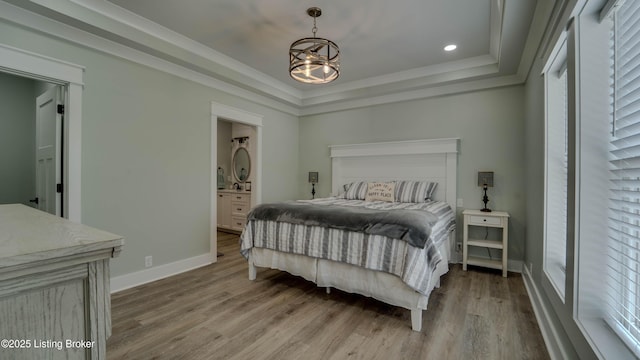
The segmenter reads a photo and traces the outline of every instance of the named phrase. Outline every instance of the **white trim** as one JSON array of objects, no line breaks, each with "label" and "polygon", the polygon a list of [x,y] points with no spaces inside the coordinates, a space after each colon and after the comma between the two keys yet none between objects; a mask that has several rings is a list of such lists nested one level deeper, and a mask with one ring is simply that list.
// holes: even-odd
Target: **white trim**
[{"label": "white trim", "polygon": [[211,152],[210,165],[210,240],[210,253],[213,259],[213,263],[217,261],[217,191],[217,179],[215,175],[217,172],[217,130],[218,120],[222,119],[255,127],[256,131],[255,148],[256,148],[255,171],[254,182],[252,183],[251,198],[251,207],[261,203],[262,199],[262,156],[263,116],[237,108],[218,103],[212,101],[211,105],[210,154]]},{"label": "white trim", "polygon": [[[65,2],[48,2],[39,4],[45,8],[89,24],[89,14],[104,20],[99,26],[107,35],[103,38],[81,29],[72,27],[12,4],[0,1],[0,18],[12,23],[30,28],[51,36],[147,66],[262,105],[296,116],[309,115],[382,104],[429,98],[443,95],[487,89],[503,86],[523,84],[527,74],[499,75],[499,60],[488,54],[474,58],[463,59],[458,62],[435,65],[390,75],[326,87],[322,89],[300,91],[240,63],[231,64],[223,55],[192,41],[184,42],[182,36],[167,29],[152,23],[147,20],[138,22],[137,16],[107,2],[98,2],[83,0],[72,0]],[[155,43],[167,43],[177,51],[192,53],[199,63],[186,61],[183,67],[161,57],[169,58],[169,53],[155,57],[133,47],[124,46],[106,38],[129,37],[132,43],[147,47],[153,47]],[[423,77],[417,90],[399,90],[398,84],[407,81],[411,88],[416,89],[416,76]],[[491,42],[498,33],[496,21],[504,22],[502,18],[493,15]],[[217,79],[219,75],[231,79],[232,83]],[[491,75],[499,77],[480,80],[472,80]],[[222,74],[219,67],[223,67],[230,71]],[[537,40],[529,37],[526,42]],[[150,37],[153,43],[145,43]]]},{"label": "white trim", "polygon": [[259,82],[260,86],[253,85],[268,93],[276,90],[291,98],[300,98],[302,91],[282,82],[213,49],[145,18],[107,1],[83,0],[68,0],[74,3],[118,23],[118,27],[125,37],[135,37],[134,32],[138,31],[169,43],[192,54],[202,57],[244,76],[248,76],[253,80]]},{"label": "white trim", "polygon": [[172,276],[201,267],[208,265],[214,262],[210,254],[202,254],[197,256],[161,265],[135,272],[111,278],[111,293],[115,293],[124,290],[144,284]]},{"label": "white trim", "polygon": [[81,199],[81,149],[82,102],[84,67],[50,57],[27,51],[0,43],[0,70],[15,75],[66,85],[67,95],[65,101],[65,122],[64,131],[65,141],[64,145],[66,156],[63,163],[65,193],[64,210],[65,217],[80,224],[82,218]]},{"label": "white trim", "polygon": [[27,76],[34,74],[34,69],[38,69],[37,75],[39,79],[46,80],[47,78],[55,82],[62,81],[76,84],[83,85],[83,73],[85,68],[82,66],[36,53],[28,51],[0,43],[0,69],[6,70],[17,75],[23,74]]},{"label": "white trim", "polygon": [[70,83],[67,88],[67,95],[65,101],[65,141],[64,145],[66,149],[66,165],[64,167],[65,173],[64,190],[67,195],[65,203],[65,213],[68,219],[79,222],[81,222],[82,215],[81,200],[82,188],[81,184],[82,138],[82,100],[83,88],[80,84]]},{"label": "white trim", "polygon": [[440,153],[457,153],[459,138],[448,138],[444,139],[433,139],[387,142],[338,145],[330,145],[330,158],[344,157],[365,156],[394,155],[425,154]]},{"label": "white trim", "polygon": [[502,34],[504,22],[504,0],[492,0],[490,8],[490,37],[489,52],[493,58],[494,58],[498,61],[500,59],[502,44]]},{"label": "white trim", "polygon": [[[361,80],[309,90],[306,90],[301,97],[305,106],[321,104],[327,101],[315,99],[322,96],[337,98],[339,93],[346,93],[364,89],[372,92],[371,88],[394,83],[400,81],[410,81],[417,85],[432,85],[438,81],[434,81],[433,77],[439,75],[443,76],[446,75],[448,79],[454,80],[450,74],[456,72],[465,72],[465,76],[469,77],[469,71],[474,71],[474,75],[480,76],[486,75],[486,71],[482,71],[482,68],[488,65],[492,65],[492,73],[497,72],[497,67],[498,61],[493,57],[489,55],[481,55],[479,56],[452,61],[441,64],[432,65],[373,77]],[[420,78],[424,78],[421,82],[417,82]]]},{"label": "white trim", "polygon": [[[521,85],[524,80],[518,75],[503,76],[477,80],[460,80],[462,82],[422,89],[402,92],[397,92],[384,95],[367,97],[359,99],[347,100],[340,102],[335,102],[309,106],[304,106],[300,111],[300,116],[305,116],[366,107],[412,100],[417,100],[430,98],[439,96],[464,93],[488,89],[517,85]],[[494,73],[494,70],[489,73]]]},{"label": "white trim", "polygon": [[203,73],[181,66],[132,48],[114,42],[73,27],[68,26],[45,17],[10,4],[0,1],[0,19],[38,31],[48,35],[114,56],[146,66],[208,87],[217,90],[290,114],[298,116],[301,100],[295,97],[274,99],[223,81]]},{"label": "white trim", "polygon": [[523,267],[522,277],[523,277],[525,287],[529,296],[532,306],[548,352],[552,360],[556,360],[569,359],[568,353],[567,349],[573,347],[569,344],[560,343],[559,332],[565,330],[555,327],[551,318],[550,313],[546,307],[545,307],[539,291],[532,278],[530,271],[527,267]]}]

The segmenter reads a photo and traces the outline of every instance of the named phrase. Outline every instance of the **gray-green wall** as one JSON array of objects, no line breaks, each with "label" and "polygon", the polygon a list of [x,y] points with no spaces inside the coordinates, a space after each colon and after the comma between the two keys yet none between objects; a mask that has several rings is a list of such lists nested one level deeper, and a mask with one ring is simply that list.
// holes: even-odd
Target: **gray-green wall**
[{"label": "gray-green wall", "polygon": [[152,254],[155,266],[209,253],[209,242],[211,179],[210,159],[211,147],[211,101],[263,115],[263,202],[295,198],[298,193],[298,118],[151,68],[0,21],[0,42],[12,46],[85,66],[83,98],[82,141],[82,222],[124,236],[125,246],[120,256],[112,261],[112,275],[116,276],[144,270],[144,256]]},{"label": "gray-green wall", "polygon": [[[331,165],[328,145],[402,140],[456,137],[462,139],[458,160],[458,198],[463,199],[464,208],[482,208],[482,191],[477,185],[477,170],[494,170],[494,187],[489,190],[490,208],[510,212],[510,227],[509,260],[523,261],[525,242],[525,198],[526,190],[524,184],[524,86],[507,87],[363,108],[318,115],[302,117],[300,121],[300,151],[299,166],[300,198],[310,197],[310,187],[307,181],[308,171],[318,171],[320,180],[316,188],[319,196],[327,196],[331,190]],[[458,231],[458,236],[461,240],[462,231]]]},{"label": "gray-green wall", "polygon": [[31,204],[27,201],[35,196],[35,112],[36,104],[35,86],[37,81],[0,72],[0,204],[14,203]]}]

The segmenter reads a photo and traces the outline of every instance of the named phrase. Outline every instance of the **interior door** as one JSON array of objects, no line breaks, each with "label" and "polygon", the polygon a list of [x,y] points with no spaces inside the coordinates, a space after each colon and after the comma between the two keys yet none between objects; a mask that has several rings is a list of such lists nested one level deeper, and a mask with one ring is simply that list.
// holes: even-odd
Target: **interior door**
[{"label": "interior door", "polygon": [[[39,209],[58,216],[62,216],[62,155],[62,111],[59,111],[58,105],[62,104],[61,98],[62,94],[62,86],[54,86],[36,98],[36,197],[34,201]],[[61,185],[58,193],[58,184]]]}]

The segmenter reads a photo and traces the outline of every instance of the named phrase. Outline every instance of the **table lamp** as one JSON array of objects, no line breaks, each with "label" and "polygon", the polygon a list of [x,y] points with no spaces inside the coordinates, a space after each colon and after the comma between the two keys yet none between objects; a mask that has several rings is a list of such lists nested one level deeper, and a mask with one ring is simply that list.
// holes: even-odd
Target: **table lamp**
[{"label": "table lamp", "polygon": [[491,209],[487,208],[487,203],[490,201],[487,195],[487,191],[488,187],[493,187],[493,178],[494,172],[478,172],[478,186],[482,187],[484,191],[484,195],[482,199],[484,206],[480,211],[487,212],[491,212]]}]

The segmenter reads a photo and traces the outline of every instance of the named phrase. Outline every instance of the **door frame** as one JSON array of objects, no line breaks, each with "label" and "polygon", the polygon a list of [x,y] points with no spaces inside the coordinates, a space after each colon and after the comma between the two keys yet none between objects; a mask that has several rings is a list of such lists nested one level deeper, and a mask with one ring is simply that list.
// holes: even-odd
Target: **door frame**
[{"label": "door frame", "polygon": [[63,176],[65,180],[63,185],[64,207],[63,212],[68,219],[80,223],[81,219],[81,139],[83,77],[85,68],[79,65],[21,49],[0,43],[0,71],[19,76],[52,83],[63,86],[65,92],[65,120],[63,126],[63,136],[65,140],[63,147]]},{"label": "door frame", "polygon": [[211,101],[211,160],[209,173],[210,178],[210,255],[213,262],[217,262],[217,181],[216,175],[218,166],[217,161],[217,138],[218,120],[223,120],[240,123],[255,127],[256,131],[256,140],[255,179],[252,184],[251,197],[251,207],[261,203],[262,183],[262,136],[263,116],[240,109],[218,103]]}]

